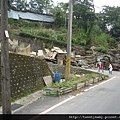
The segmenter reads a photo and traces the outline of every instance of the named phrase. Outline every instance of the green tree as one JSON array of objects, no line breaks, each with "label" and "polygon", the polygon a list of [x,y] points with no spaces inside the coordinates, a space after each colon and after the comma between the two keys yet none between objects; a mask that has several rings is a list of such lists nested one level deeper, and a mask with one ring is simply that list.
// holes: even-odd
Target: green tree
[{"label": "green tree", "polygon": [[45,13],[50,13],[50,10],[53,4],[53,1],[51,0],[30,0],[29,5],[29,10],[34,12]]},{"label": "green tree", "polygon": [[120,36],[120,7],[113,7],[107,6],[103,6],[103,11],[102,12],[98,14],[99,20],[99,26],[104,32],[108,32],[109,33],[118,40],[119,40]]},{"label": "green tree", "polygon": [[54,17],[55,21],[55,25],[59,26],[60,27],[65,26],[65,29],[67,27],[68,19],[68,12],[67,14],[68,10],[68,3],[58,3],[55,7],[51,9],[51,12]]},{"label": "green tree", "polygon": [[[83,36],[88,36],[84,39],[86,39],[86,42],[83,43],[90,44],[91,42],[90,35],[93,27],[96,23],[97,19],[97,17],[95,13],[93,1],[87,0],[77,0],[74,2],[73,11],[74,11],[73,16],[73,23],[75,27],[76,25],[77,29],[84,29],[84,31],[86,35]],[[80,30],[75,31],[77,30],[74,31],[78,32]]]},{"label": "green tree", "polygon": [[15,9],[15,6],[13,4],[14,0],[8,0],[8,9]]},{"label": "green tree", "polygon": [[[93,1],[91,0],[74,0],[73,3],[73,39],[73,43],[78,44],[82,44],[84,45],[88,43],[88,45],[91,41],[91,39],[89,39],[89,37],[91,33],[93,27],[96,23],[97,17],[95,13]],[[64,26],[67,26],[68,24],[68,16],[67,12],[69,8],[69,4],[67,3],[58,3],[57,6],[54,7],[51,11],[54,16],[55,20],[55,25],[58,25],[59,27]],[[66,28],[68,27],[64,27]]]},{"label": "green tree", "polygon": [[28,5],[27,0],[9,0],[8,3],[8,5],[10,9],[21,10],[27,10],[28,9]]}]

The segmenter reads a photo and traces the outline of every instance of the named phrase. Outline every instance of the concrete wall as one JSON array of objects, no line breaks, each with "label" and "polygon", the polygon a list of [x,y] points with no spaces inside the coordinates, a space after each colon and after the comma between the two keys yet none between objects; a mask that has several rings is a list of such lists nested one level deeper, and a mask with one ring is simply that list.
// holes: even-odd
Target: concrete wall
[{"label": "concrete wall", "polygon": [[[56,64],[48,63],[49,67],[53,74],[56,73],[65,74],[65,65],[60,65]],[[81,74],[94,73],[91,71],[82,69],[79,67],[70,66],[72,67],[69,69],[71,69],[71,73],[76,74]]]}]

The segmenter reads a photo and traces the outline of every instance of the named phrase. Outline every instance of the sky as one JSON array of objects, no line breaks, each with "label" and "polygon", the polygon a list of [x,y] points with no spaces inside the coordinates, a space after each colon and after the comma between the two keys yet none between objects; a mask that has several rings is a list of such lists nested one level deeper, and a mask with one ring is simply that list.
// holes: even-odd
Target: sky
[{"label": "sky", "polygon": [[[101,7],[105,5],[108,6],[108,5],[112,7],[115,6],[120,6],[120,0],[94,0],[95,12],[98,12],[102,10]],[[53,3],[62,2],[69,2],[69,0],[52,0],[55,2]]]}]

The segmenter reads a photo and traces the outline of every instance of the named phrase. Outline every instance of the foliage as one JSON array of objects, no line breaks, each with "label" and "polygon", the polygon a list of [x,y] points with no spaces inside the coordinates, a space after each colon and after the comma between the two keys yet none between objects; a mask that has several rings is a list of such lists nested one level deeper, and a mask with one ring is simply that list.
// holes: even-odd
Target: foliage
[{"label": "foliage", "polygon": [[27,10],[34,12],[45,13],[50,13],[50,10],[53,5],[53,1],[51,0],[30,0],[29,2],[26,0],[8,0],[8,7],[9,9],[20,10],[26,11]]},{"label": "foliage", "polygon": [[65,82],[61,82],[59,83],[57,82],[53,83],[52,87],[55,88],[61,88],[66,87],[70,87],[80,82],[80,80],[78,81],[73,78],[70,78],[69,80]]},{"label": "foliage", "polygon": [[55,7],[51,9],[51,13],[54,17],[55,21],[55,25],[61,27],[63,27],[63,25],[66,29],[68,22],[67,24],[68,19],[67,21],[68,16],[68,12],[67,14],[68,8],[68,3],[58,3],[56,7],[55,5]]},{"label": "foliage", "polygon": [[[101,34],[97,36],[97,40],[98,46],[104,45],[102,46],[108,47],[107,38],[108,40],[108,35],[104,33]],[[104,43],[104,44],[103,45],[103,43]]]},{"label": "foliage", "polygon": [[73,35],[73,39],[72,40],[74,44],[82,45],[85,46],[87,42],[88,38],[87,40],[87,35],[85,33],[84,29],[77,29],[75,30],[74,28],[73,32],[74,34]]},{"label": "foliage", "polygon": [[55,88],[61,88],[66,87],[70,87],[79,83],[82,83],[86,81],[84,80],[89,80],[91,78],[95,78],[97,74],[91,73],[93,74],[86,74],[83,76],[78,77],[76,76],[69,78],[69,80],[67,81],[58,83],[58,82],[53,83],[52,87]]},{"label": "foliage", "polygon": [[[89,0],[76,0],[74,1],[73,2],[73,22],[72,27],[73,25],[72,32],[72,44],[81,45],[87,48],[88,49],[93,45],[98,47],[96,50],[100,52],[107,52],[107,48],[108,48],[116,42],[116,40],[119,41],[120,35],[120,14],[120,7],[113,7],[105,6],[103,7],[103,11],[100,13],[96,14],[94,10],[94,6],[93,1]],[[69,4],[67,3],[59,3],[55,6],[51,5],[53,4],[52,0],[30,0],[29,4],[28,1],[26,4],[26,0],[9,0],[9,7],[11,4],[11,8],[14,7],[15,9],[22,10],[30,10],[36,12],[46,13],[50,13],[54,16],[55,22],[55,29],[51,28],[47,29],[43,26],[40,25],[40,23],[32,22],[31,23],[27,22],[22,22],[20,19],[19,21],[10,19],[9,22],[11,28],[16,28],[17,33],[23,33],[28,34],[33,36],[45,38],[55,40],[62,42],[67,42],[67,34],[68,18]],[[118,13],[116,14],[113,13]]]},{"label": "foliage", "polygon": [[[113,7],[107,6],[103,6],[103,11],[102,12],[98,14],[99,18],[99,25],[103,32],[107,32],[106,31],[111,34],[112,38],[113,37],[119,38],[120,34],[120,7]],[[115,39],[118,40],[120,39]]]},{"label": "foliage", "polygon": [[[86,44],[89,40],[88,38],[91,32],[92,28],[95,23],[95,22],[97,19],[97,17],[95,13],[94,14],[94,9],[93,2],[91,2],[88,0],[78,0],[80,1],[75,1],[73,4],[73,27],[74,25],[73,29],[74,33],[73,31],[73,40],[72,40],[74,44],[85,45],[86,45]],[[67,19],[68,17],[68,12],[67,14],[68,8],[68,3],[58,3],[58,5],[54,7],[51,11],[52,15],[53,14],[55,21],[55,25],[59,26],[60,28],[61,26],[66,28],[66,25],[68,25]]]},{"label": "foliage", "polygon": [[29,10],[32,11],[42,13],[50,13],[50,10],[53,4],[52,5],[52,0],[30,0],[29,5]]},{"label": "foliage", "polygon": [[25,34],[24,33],[29,35],[32,36],[41,37],[54,40],[57,40],[61,42],[66,42],[67,40],[67,30],[65,28],[61,28],[57,30],[56,30],[49,28],[45,28],[43,25],[43,24],[36,22],[27,22],[20,20],[15,20],[11,18],[9,18],[9,25],[11,29],[11,31],[15,32],[15,30],[17,34],[21,33]]},{"label": "foliage", "polygon": [[96,74],[86,74],[85,77],[88,79],[97,77],[96,76]]},{"label": "foliage", "polygon": [[95,15],[94,10],[93,2],[91,2],[88,0],[79,0],[77,3],[76,1],[73,7],[73,12],[74,10],[73,16],[74,16],[73,20],[74,18],[74,23],[72,24],[76,24],[78,28],[82,28],[84,29],[86,34],[89,35],[93,26],[94,25],[96,20],[97,20],[97,16]]},{"label": "foliage", "polygon": [[[8,0],[8,9],[15,9],[15,8],[12,4],[14,1],[15,0]],[[1,6],[1,5],[0,4],[0,6]]]},{"label": "foliage", "polygon": [[28,29],[29,30],[33,28],[37,28],[38,30],[39,27],[43,27],[41,23],[37,22],[28,22],[20,20],[12,19],[14,18],[9,18],[8,20],[9,26],[13,29],[18,29],[18,32],[22,27],[22,29],[26,29],[27,30]]},{"label": "foliage", "polygon": [[43,28],[44,27],[37,29],[39,28],[35,29],[37,28],[29,29],[28,28],[26,29],[22,27],[18,32],[22,32],[28,34],[30,34],[37,37],[37,36],[40,37],[49,38],[50,39],[62,41],[67,41],[65,39],[67,38],[65,36],[67,35],[63,33],[62,34],[57,31],[57,33],[55,30]]},{"label": "foliage", "polygon": [[103,46],[99,46],[101,47],[97,47],[94,49],[98,52],[105,53],[106,54],[107,53],[107,49]]},{"label": "foliage", "polygon": [[27,10],[28,6],[27,0],[9,0],[8,4],[9,8],[9,9],[22,10]]}]

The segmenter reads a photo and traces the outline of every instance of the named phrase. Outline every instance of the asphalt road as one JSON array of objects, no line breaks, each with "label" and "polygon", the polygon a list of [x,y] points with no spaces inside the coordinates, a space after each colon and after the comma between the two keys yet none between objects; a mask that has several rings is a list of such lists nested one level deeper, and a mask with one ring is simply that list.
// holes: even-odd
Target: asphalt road
[{"label": "asphalt road", "polygon": [[119,88],[120,84],[120,80],[117,78],[115,78],[103,84],[98,85],[91,89],[89,89],[85,92],[73,98],[67,102],[46,113],[51,113],[68,114],[74,114],[72,113],[79,114],[119,114],[120,112],[120,105],[119,107],[120,101],[120,90]]},{"label": "asphalt road", "polygon": [[[75,95],[68,94],[61,97],[52,97],[48,96],[38,100],[27,106],[22,108],[15,112],[13,113],[16,114],[120,114],[120,72],[114,71],[113,70],[113,74],[109,80],[103,82],[85,89],[84,92],[81,92]],[[108,74],[108,70],[107,72],[106,70],[104,74]]]}]

